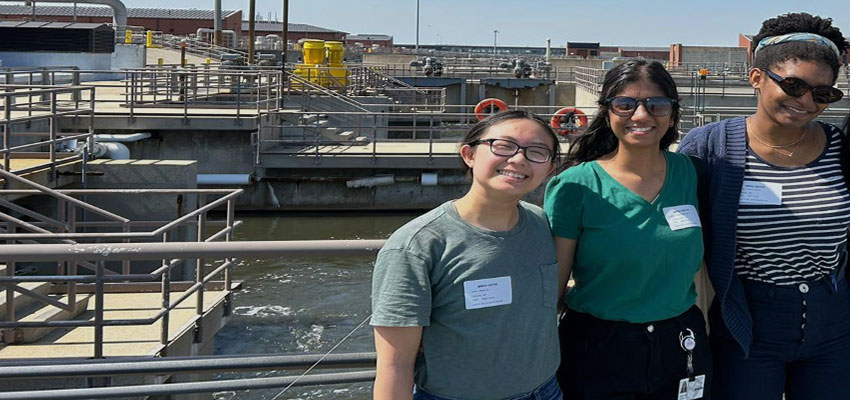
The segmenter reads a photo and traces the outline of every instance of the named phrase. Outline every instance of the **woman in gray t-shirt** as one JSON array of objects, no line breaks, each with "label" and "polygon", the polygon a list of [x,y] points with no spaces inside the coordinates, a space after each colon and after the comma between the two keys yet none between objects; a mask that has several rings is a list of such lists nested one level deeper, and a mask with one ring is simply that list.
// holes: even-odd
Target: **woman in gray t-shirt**
[{"label": "woman in gray t-shirt", "polygon": [[537,188],[556,166],[559,151],[558,138],[543,119],[523,111],[508,111],[490,116],[471,128],[460,147],[460,156],[471,172],[472,184],[467,194],[459,199],[447,202],[403,226],[391,236],[377,257],[373,278],[371,323],[374,327],[377,356],[377,375],[374,388],[375,399],[523,399],[560,400],[562,395],[553,377],[559,362],[556,320],[558,268],[553,244],[545,215],[539,207],[520,201],[522,197]]}]

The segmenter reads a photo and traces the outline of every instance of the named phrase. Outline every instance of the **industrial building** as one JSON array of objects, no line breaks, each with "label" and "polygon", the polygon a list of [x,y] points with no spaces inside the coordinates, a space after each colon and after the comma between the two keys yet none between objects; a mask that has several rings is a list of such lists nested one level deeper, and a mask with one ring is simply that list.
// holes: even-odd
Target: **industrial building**
[{"label": "industrial building", "polygon": [[687,46],[677,43],[670,46],[668,65],[674,67],[678,66],[699,65],[703,67],[720,66],[743,66],[748,65],[748,49],[743,47],[703,46]]},{"label": "industrial building", "polygon": [[345,42],[347,46],[351,46],[367,48],[373,48],[375,47],[389,49],[393,47],[393,36],[382,34],[350,34],[345,37]]},{"label": "industrial building", "polygon": [[[131,26],[141,26],[146,29],[176,35],[188,35],[194,33],[200,28],[213,28],[214,10],[188,9],[142,8],[127,8],[128,17],[127,24]],[[19,21],[32,20],[56,22],[111,23],[113,16],[112,8],[107,7],[38,5],[34,7],[21,5],[0,5],[0,20],[10,20]],[[238,10],[222,10],[222,29],[226,30],[241,31],[242,12]]]},{"label": "industrial building", "polygon": [[627,46],[603,46],[596,42],[567,42],[566,47],[566,56],[586,58],[604,58],[625,57],[629,58],[638,57],[642,57],[650,59],[663,60],[668,60],[669,49],[666,47],[649,47]]},{"label": "industrial building", "polygon": [[[291,42],[297,42],[298,40],[307,38],[330,41],[343,41],[348,32],[345,32],[306,24],[288,23],[288,40]],[[272,34],[281,35],[283,23],[279,21],[255,21],[255,35],[262,36]],[[244,36],[248,36],[249,21],[242,21],[240,32]]]}]

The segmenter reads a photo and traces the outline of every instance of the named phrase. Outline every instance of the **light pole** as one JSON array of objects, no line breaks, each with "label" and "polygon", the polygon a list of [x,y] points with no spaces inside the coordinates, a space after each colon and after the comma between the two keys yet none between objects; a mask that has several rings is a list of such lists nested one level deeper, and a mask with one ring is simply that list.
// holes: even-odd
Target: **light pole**
[{"label": "light pole", "polygon": [[497,51],[497,36],[499,32],[499,30],[495,29],[493,31],[494,35],[493,54],[494,58],[496,57]]},{"label": "light pole", "polygon": [[416,0],[416,35],[415,52],[417,56],[419,53],[419,18],[420,0]]}]

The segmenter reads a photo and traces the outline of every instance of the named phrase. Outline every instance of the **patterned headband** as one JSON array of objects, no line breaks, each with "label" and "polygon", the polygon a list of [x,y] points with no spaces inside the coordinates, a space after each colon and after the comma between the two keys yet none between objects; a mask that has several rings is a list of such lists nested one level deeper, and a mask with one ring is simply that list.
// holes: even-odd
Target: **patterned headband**
[{"label": "patterned headband", "polygon": [[763,48],[765,47],[782,43],[800,41],[818,44],[828,47],[840,58],[840,52],[836,45],[830,40],[818,34],[803,32],[796,32],[787,34],[767,37],[761,40],[758,44],[754,52],[754,56]]}]

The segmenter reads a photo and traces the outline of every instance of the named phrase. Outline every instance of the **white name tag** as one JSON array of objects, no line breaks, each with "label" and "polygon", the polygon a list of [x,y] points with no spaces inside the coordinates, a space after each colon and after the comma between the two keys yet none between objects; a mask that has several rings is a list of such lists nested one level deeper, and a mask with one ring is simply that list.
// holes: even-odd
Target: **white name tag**
[{"label": "white name tag", "polygon": [[512,300],[511,278],[508,276],[495,278],[483,279],[463,282],[464,287],[465,307],[469,310],[511,304]]},{"label": "white name tag", "polygon": [[705,375],[700,375],[695,377],[694,381],[691,381],[687,378],[680,380],[677,400],[688,400],[701,399],[703,396],[705,380]]},{"label": "white name tag", "polygon": [[782,205],[782,184],[773,182],[748,181],[743,182],[739,204],[754,205]]},{"label": "white name tag", "polygon": [[671,230],[675,231],[678,230],[693,227],[701,227],[701,224],[697,210],[693,205],[681,205],[679,206],[663,208],[664,215]]}]

